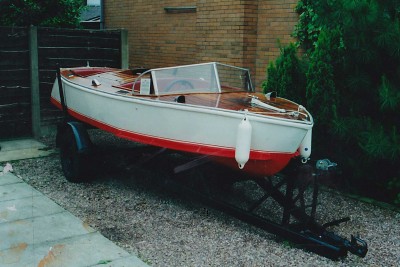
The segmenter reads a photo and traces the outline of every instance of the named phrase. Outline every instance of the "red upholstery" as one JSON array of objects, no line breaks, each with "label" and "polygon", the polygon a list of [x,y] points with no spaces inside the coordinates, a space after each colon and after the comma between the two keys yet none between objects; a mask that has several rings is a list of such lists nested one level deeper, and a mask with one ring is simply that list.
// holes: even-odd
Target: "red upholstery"
[{"label": "red upholstery", "polygon": [[114,69],[110,68],[98,68],[94,67],[92,68],[76,68],[71,70],[71,72],[78,76],[82,77],[86,77],[98,74],[107,72],[114,71]]}]

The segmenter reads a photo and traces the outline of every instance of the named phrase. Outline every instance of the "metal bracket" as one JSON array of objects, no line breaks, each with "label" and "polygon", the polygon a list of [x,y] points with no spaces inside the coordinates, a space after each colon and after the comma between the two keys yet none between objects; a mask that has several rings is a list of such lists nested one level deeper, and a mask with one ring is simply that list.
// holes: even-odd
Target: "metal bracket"
[{"label": "metal bracket", "polygon": [[184,164],[178,166],[173,169],[173,172],[176,174],[183,172],[196,167],[207,163],[211,161],[212,157],[207,155],[206,156],[202,156],[198,157],[195,159]]}]

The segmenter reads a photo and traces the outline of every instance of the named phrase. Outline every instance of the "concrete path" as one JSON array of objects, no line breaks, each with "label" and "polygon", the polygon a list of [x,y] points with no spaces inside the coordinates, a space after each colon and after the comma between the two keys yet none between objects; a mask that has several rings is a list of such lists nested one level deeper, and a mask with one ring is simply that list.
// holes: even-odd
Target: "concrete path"
[{"label": "concrete path", "polygon": [[141,260],[125,251],[104,237],[98,232],[62,208],[38,191],[33,188],[11,173],[0,173],[0,267],[17,267],[72,266],[76,267],[85,266],[148,266]]}]

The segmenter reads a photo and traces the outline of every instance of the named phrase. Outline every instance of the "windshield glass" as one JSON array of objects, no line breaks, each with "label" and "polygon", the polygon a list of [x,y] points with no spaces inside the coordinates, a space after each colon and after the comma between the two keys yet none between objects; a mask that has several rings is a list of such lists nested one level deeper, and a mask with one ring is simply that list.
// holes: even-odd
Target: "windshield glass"
[{"label": "windshield glass", "polygon": [[249,71],[246,69],[235,67],[228,65],[221,64],[217,63],[216,66],[218,74],[222,92],[231,91],[247,91],[252,92],[253,90],[250,77]]},{"label": "windshield glass", "polygon": [[156,93],[160,94],[179,93],[202,92],[210,93],[211,92],[219,92],[219,88],[216,74],[214,64],[197,64],[199,65],[180,66],[176,67],[152,70],[152,77]]},{"label": "windshield glass", "polygon": [[[141,75],[137,80],[141,87],[141,93],[147,94],[151,93],[156,95],[175,94],[200,93],[217,93],[231,91],[252,91],[252,88],[249,71],[245,69],[213,62],[211,63],[207,63],[156,69],[151,69],[151,78],[145,78],[145,75]],[[151,79],[151,86],[146,84],[150,82]],[[148,72],[145,74],[149,77]],[[143,86],[146,90],[142,90]]]}]

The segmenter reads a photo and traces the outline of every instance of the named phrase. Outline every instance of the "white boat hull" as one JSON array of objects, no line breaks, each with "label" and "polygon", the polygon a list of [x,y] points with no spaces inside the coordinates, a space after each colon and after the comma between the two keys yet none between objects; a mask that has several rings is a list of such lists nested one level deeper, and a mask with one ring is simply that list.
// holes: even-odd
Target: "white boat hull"
[{"label": "white boat hull", "polygon": [[[125,96],[85,87],[62,78],[66,106],[70,114],[78,119],[94,126],[112,133],[120,137],[139,142],[171,149],[215,156],[230,159],[234,164],[237,132],[238,126],[245,116],[245,111],[234,111],[154,100],[147,98],[138,98]],[[246,114],[252,127],[249,156],[250,162],[255,163],[273,161],[277,158],[282,158],[284,162],[280,163],[271,173],[277,168],[283,168],[291,158],[299,154],[298,150],[308,132],[312,130],[312,124],[297,122],[286,119],[281,119],[253,114]],[[61,108],[58,84],[56,80],[51,95],[53,104]],[[256,167],[250,165],[247,169]]]}]

